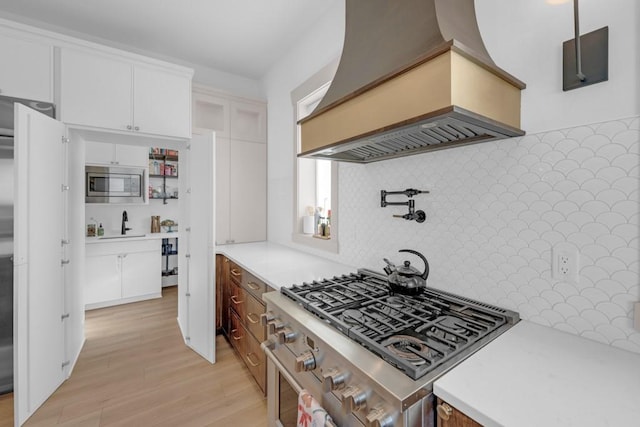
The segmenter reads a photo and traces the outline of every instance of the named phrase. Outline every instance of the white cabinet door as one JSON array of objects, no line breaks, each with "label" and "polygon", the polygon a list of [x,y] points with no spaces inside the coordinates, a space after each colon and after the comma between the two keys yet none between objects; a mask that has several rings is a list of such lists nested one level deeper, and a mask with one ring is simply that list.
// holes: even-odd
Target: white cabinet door
[{"label": "white cabinet door", "polygon": [[59,225],[63,223],[62,168],[64,164],[62,139],[65,129],[63,124],[19,104],[15,104],[15,158],[14,177],[16,184],[14,210],[15,214],[14,269],[14,296],[16,300],[14,317],[16,321],[14,378],[15,390],[16,425],[22,424],[55,390],[64,381],[64,324],[61,320],[64,306],[64,292],[61,241],[63,237]]},{"label": "white cabinet door", "polygon": [[115,144],[115,153],[114,157],[116,164],[120,165],[141,167],[146,168],[148,167],[149,149],[148,147],[138,146],[119,144]]},{"label": "white cabinet door", "polygon": [[113,255],[89,256],[85,257],[85,270],[87,278],[85,282],[84,295],[84,301],[85,305],[90,304],[106,302],[120,299],[122,294],[121,275],[121,259],[120,255],[111,254]]},{"label": "white cabinet door", "polygon": [[230,144],[229,213],[229,232],[232,240],[236,243],[266,240],[266,198],[267,188],[266,184],[267,150],[266,144],[248,142],[232,140]]},{"label": "white cabinet door", "polygon": [[[186,197],[181,198],[181,202],[186,204],[181,222],[188,224],[188,232],[187,246],[181,243],[182,265],[186,262],[188,269],[188,280],[186,284],[182,278],[179,282],[179,297],[182,301],[179,306],[187,310],[180,317],[186,344],[211,363],[215,363],[215,268],[214,227],[212,219],[214,214],[214,173],[211,165],[215,164],[214,136],[210,134],[206,136],[197,136],[192,139],[189,150],[185,150],[183,155],[188,157],[188,171],[181,170],[190,175],[190,187],[186,189]],[[179,271],[182,277],[182,266]]]},{"label": "white cabinet door", "polygon": [[4,58],[0,67],[0,95],[23,98],[41,101],[53,101],[53,93],[52,88],[53,74],[52,70],[53,46],[8,35],[0,34],[0,58]]},{"label": "white cabinet door", "polygon": [[61,57],[60,118],[65,123],[91,126],[109,129],[127,130],[132,128],[132,109],[133,69],[131,64],[111,57],[67,48],[61,48]]},{"label": "white cabinet door", "polygon": [[263,143],[267,141],[267,128],[266,130],[267,120],[266,116],[267,112],[266,104],[261,103],[242,102],[238,100],[230,100],[230,138]]},{"label": "white cabinet door", "polygon": [[148,148],[146,147],[120,144],[102,143],[87,141],[86,144],[85,159],[87,164],[130,166],[148,168]]},{"label": "white cabinet door", "polygon": [[161,278],[162,260],[160,250],[153,252],[146,252],[122,254],[122,297],[127,298],[161,293]]},{"label": "white cabinet door", "polygon": [[164,71],[136,65],[134,69],[134,130],[145,133],[186,138],[191,138],[191,82],[189,78]]},{"label": "white cabinet door", "polygon": [[216,244],[223,244],[232,243],[229,227],[230,219],[230,208],[229,204],[230,188],[229,182],[230,174],[230,143],[228,139],[218,138],[216,134],[215,165],[215,198],[216,204],[215,208],[216,240]]},{"label": "white cabinet door", "polygon": [[223,138],[229,138],[229,123],[230,119],[229,110],[229,100],[222,97],[200,92],[194,89],[193,96],[192,112],[193,118],[193,132],[200,135],[205,135],[215,130],[216,140]]}]

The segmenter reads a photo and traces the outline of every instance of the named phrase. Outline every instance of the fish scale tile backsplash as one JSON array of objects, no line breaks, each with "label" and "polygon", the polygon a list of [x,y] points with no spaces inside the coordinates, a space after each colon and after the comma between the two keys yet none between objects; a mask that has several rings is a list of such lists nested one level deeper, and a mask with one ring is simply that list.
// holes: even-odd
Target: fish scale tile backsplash
[{"label": "fish scale tile backsplash", "polygon": [[[635,352],[640,352],[640,332],[633,329],[633,303],[640,300],[639,229],[640,125],[637,117],[462,147],[365,165],[340,164],[340,261],[382,270],[384,256],[398,263],[408,257],[396,251],[405,248],[418,250],[428,258],[431,268],[428,285],[515,310],[522,318]],[[390,216],[408,212],[406,207],[380,207],[380,190],[396,191],[414,188],[431,192],[415,196],[416,208],[426,211],[427,220],[423,225]],[[552,249],[559,245],[568,245],[579,250],[579,278],[576,284],[552,279]],[[407,201],[406,196],[388,196],[388,201]]]}]

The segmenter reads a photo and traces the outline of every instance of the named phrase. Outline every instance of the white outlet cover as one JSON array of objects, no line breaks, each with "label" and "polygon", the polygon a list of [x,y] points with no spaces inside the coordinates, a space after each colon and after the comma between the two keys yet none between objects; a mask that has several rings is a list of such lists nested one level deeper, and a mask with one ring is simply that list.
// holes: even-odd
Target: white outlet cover
[{"label": "white outlet cover", "polygon": [[[579,277],[579,253],[577,248],[573,244],[566,242],[562,242],[555,245],[552,250],[552,260],[551,264],[552,270],[552,277],[557,280],[572,283],[578,283]],[[568,258],[565,264],[560,260],[564,257]],[[566,274],[562,272],[566,270]]]},{"label": "white outlet cover", "polygon": [[640,331],[640,302],[636,302],[635,304],[634,315],[634,328],[638,331]]}]

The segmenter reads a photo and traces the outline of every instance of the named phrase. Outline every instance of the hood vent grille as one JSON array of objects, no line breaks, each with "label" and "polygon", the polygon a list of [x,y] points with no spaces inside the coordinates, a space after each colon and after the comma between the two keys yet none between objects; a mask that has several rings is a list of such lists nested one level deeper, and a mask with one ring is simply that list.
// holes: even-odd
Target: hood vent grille
[{"label": "hood vent grille", "polygon": [[333,147],[324,148],[314,153],[310,153],[305,157],[360,163],[365,163],[394,158],[456,146],[467,145],[484,141],[504,138],[523,134],[516,129],[505,129],[504,126],[496,123],[489,127],[486,118],[474,117],[473,113],[457,107],[453,107],[445,111],[441,111],[438,115],[393,130],[380,132],[370,137],[339,144]]},{"label": "hood vent grille", "polygon": [[341,161],[365,163],[450,147],[516,136],[525,134],[520,128],[520,91],[525,87],[524,83],[497,67],[488,54],[482,41],[475,17],[474,0],[405,0],[398,2],[383,0],[346,0],[346,25],[343,52],[336,74],[327,93],[311,115],[301,120],[301,157],[321,158]]}]

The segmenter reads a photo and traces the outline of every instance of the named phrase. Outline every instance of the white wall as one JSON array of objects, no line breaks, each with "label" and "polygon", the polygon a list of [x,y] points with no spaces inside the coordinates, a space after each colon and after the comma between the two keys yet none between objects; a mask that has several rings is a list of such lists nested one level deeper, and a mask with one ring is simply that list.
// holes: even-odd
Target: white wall
[{"label": "white wall", "polygon": [[[638,97],[638,6],[636,0],[581,1],[582,34],[608,24],[610,33],[609,82],[567,92],[562,92],[561,42],[573,37],[572,5],[551,6],[540,0],[515,2],[508,0],[484,0],[476,2],[479,25],[487,48],[497,64],[529,85],[523,93],[522,126],[528,136],[365,165],[340,164],[340,255],[330,256],[349,264],[382,269],[382,255],[401,261],[397,250],[406,247],[423,251],[432,262],[431,286],[444,288],[519,311],[524,318],[640,353],[640,334],[631,328],[631,302],[640,299],[638,247],[638,116],[640,112]],[[269,240],[290,245],[293,191],[293,113],[289,92],[331,60],[328,53],[341,51],[344,22],[341,11],[333,10],[287,56],[277,63],[263,81],[269,104]],[[379,189],[397,190],[411,187],[432,190],[430,195],[416,197],[416,206],[425,210],[429,219],[424,225],[391,218],[393,208],[379,208]],[[581,251],[581,281],[576,285],[551,279],[551,246],[568,241]]]}]

